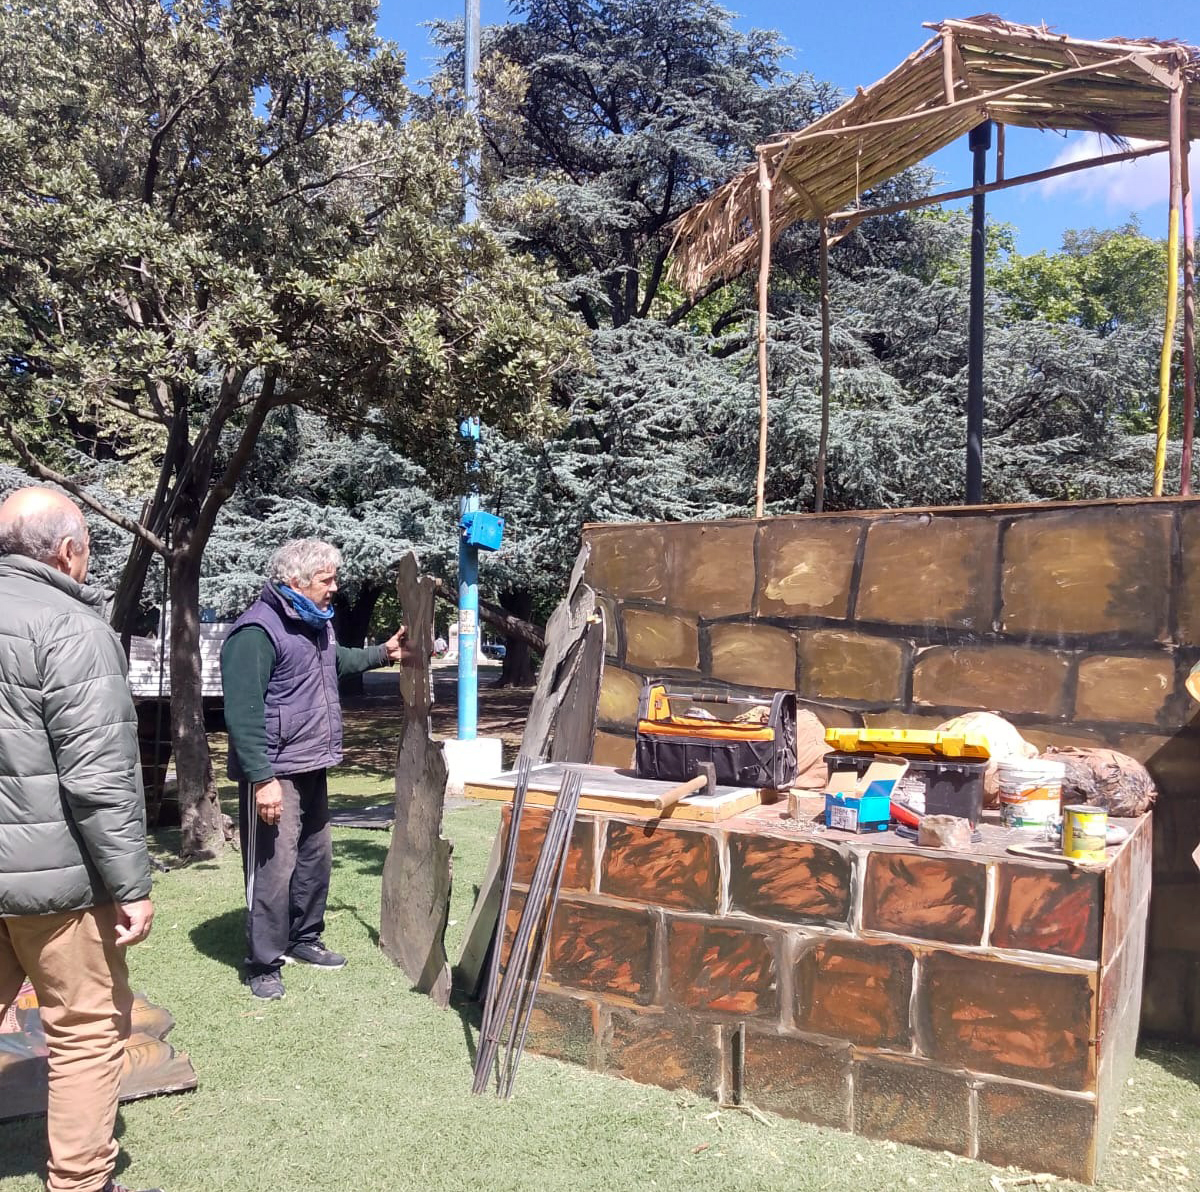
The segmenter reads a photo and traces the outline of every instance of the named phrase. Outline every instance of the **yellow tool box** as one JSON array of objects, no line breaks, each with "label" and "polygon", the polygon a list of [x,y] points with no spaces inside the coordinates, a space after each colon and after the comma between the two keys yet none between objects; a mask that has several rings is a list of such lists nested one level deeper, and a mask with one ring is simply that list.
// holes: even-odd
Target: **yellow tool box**
[{"label": "yellow tool box", "polygon": [[692,683],[685,688],[671,688],[669,680],[647,679],[640,697],[636,737],[636,767],[638,777],[683,782],[695,776],[698,762],[713,763],[719,785],[787,790],[796,778],[796,704],[793,692],[722,691],[699,689]]},{"label": "yellow tool box", "polygon": [[983,734],[974,732],[950,733],[939,730],[831,727],[826,730],[825,739],[837,752],[848,753],[895,754],[911,757],[936,757],[986,760],[991,756],[987,739]]}]

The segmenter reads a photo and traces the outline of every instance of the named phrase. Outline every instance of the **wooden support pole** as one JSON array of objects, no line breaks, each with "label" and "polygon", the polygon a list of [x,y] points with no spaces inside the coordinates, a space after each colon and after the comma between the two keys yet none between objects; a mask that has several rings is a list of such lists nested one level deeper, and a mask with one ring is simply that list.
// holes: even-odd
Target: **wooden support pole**
[{"label": "wooden support pole", "polygon": [[819,266],[821,331],[821,414],[820,433],[815,475],[814,513],[823,512],[830,415],[831,363],[831,324],[828,263],[830,246],[828,221],[823,218],[820,222],[820,243]]},{"label": "wooden support pole", "polygon": [[943,36],[943,80],[946,103],[951,104],[955,99],[954,54],[954,34],[948,30]]},{"label": "wooden support pole", "polygon": [[1184,328],[1183,336],[1184,406],[1181,482],[1180,495],[1191,495],[1192,452],[1196,403],[1196,384],[1194,351],[1195,327],[1195,235],[1192,198],[1190,182],[1189,151],[1188,87],[1185,82],[1181,101],[1182,115],[1180,142],[1183,238],[1183,306]]},{"label": "wooden support pole", "polygon": [[1183,85],[1180,75],[1175,74],[1176,87],[1169,93],[1168,110],[1168,145],[1170,165],[1170,182],[1167,257],[1167,292],[1163,344],[1160,358],[1158,411],[1153,484],[1153,496],[1163,496],[1164,488],[1167,437],[1169,426],[1171,366],[1178,294],[1178,272],[1180,212],[1182,192],[1181,171],[1181,150]]},{"label": "wooden support pole", "polygon": [[755,517],[762,517],[764,513],[767,451],[768,403],[767,334],[769,279],[771,244],[771,183],[765,155],[760,154],[758,161],[758,185],[760,205],[760,253],[758,287],[758,363],[759,385],[759,443]]},{"label": "wooden support pole", "polygon": [[1002,183],[1005,178],[1005,140],[1006,126],[1002,123],[997,123],[997,153],[995,183]]}]

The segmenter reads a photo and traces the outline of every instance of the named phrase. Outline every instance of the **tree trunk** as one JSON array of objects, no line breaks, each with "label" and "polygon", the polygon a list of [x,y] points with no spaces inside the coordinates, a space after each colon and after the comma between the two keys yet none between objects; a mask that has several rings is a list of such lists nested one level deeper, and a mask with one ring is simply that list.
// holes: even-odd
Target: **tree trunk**
[{"label": "tree trunk", "polygon": [[[334,598],[335,615],[333,624],[337,640],[341,645],[357,648],[362,646],[369,630],[375,607],[382,592],[381,588],[364,588],[353,603],[339,595]],[[339,679],[339,692],[344,699],[361,700],[364,695],[363,674],[359,673]]]},{"label": "tree trunk", "polygon": [[[533,664],[533,656],[529,643],[524,639],[512,637],[506,640],[506,653],[498,686],[504,687],[532,687],[536,680]],[[501,594],[500,605],[506,613],[525,622],[529,621],[533,611],[533,594],[526,589],[511,589]]]},{"label": "tree trunk", "polygon": [[223,824],[204,721],[199,638],[199,585],[202,542],[179,543],[170,563],[171,620],[170,625],[171,727],[176,768],[182,833],[180,854],[189,859],[215,858],[224,846]]}]

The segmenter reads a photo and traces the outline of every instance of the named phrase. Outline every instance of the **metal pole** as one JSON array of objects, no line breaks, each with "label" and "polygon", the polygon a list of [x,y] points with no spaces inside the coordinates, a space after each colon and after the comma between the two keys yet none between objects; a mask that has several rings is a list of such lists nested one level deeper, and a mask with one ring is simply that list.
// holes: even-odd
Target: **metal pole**
[{"label": "metal pole", "polygon": [[[459,581],[458,686],[457,692],[458,740],[475,740],[477,735],[478,687],[478,548],[467,543],[460,529],[458,569]],[[478,417],[463,419],[460,425],[460,435],[471,444],[472,460],[469,466],[473,473],[479,467],[475,455],[480,435],[480,423]],[[472,481],[471,491],[460,500],[460,516],[481,508],[477,482]]]},{"label": "metal pole", "polygon": [[[480,0],[465,0],[465,29],[464,44],[465,96],[464,111],[469,116],[474,116],[478,108],[478,89],[477,78],[480,55]],[[473,148],[468,156],[465,187],[465,207],[464,222],[471,224],[478,218],[477,189],[481,158],[480,148]]]},{"label": "metal pole", "polygon": [[[972,230],[971,234],[967,412],[966,477],[966,504],[979,504],[982,500],[982,470],[984,415],[983,392],[985,217],[985,199],[983,194],[975,194],[972,203]],[[986,184],[986,157],[991,144],[991,121],[986,121],[969,132],[969,145],[973,155],[973,187]]]},{"label": "metal pole", "polygon": [[[478,548],[467,544],[460,536],[459,555],[459,614],[457,703],[459,740],[475,740],[477,735],[478,689]],[[477,76],[480,52],[480,0],[465,0],[464,23],[464,110],[468,116],[474,116],[478,108]],[[464,222],[469,225],[478,219],[477,191],[481,160],[480,150],[474,147],[468,155],[464,181]],[[472,470],[478,469],[475,456],[480,435],[479,418],[469,417],[460,424],[460,435],[471,442]],[[470,490],[460,501],[460,513],[464,514],[480,508],[477,482],[472,484]]]}]

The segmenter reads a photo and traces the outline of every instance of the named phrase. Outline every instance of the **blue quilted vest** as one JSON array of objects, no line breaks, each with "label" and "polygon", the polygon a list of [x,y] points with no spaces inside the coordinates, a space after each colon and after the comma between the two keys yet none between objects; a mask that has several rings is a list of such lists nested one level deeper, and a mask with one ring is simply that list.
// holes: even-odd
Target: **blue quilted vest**
[{"label": "blue quilted vest", "polygon": [[[229,636],[250,625],[264,630],[274,646],[276,659],[265,695],[265,721],[268,757],[276,776],[305,773],[336,765],[342,761],[342,721],[336,671],[336,643],[331,623],[315,630],[306,624],[270,583],[266,585],[257,601],[235,622]],[[232,778],[241,779],[234,753],[230,751],[230,770]]]}]

